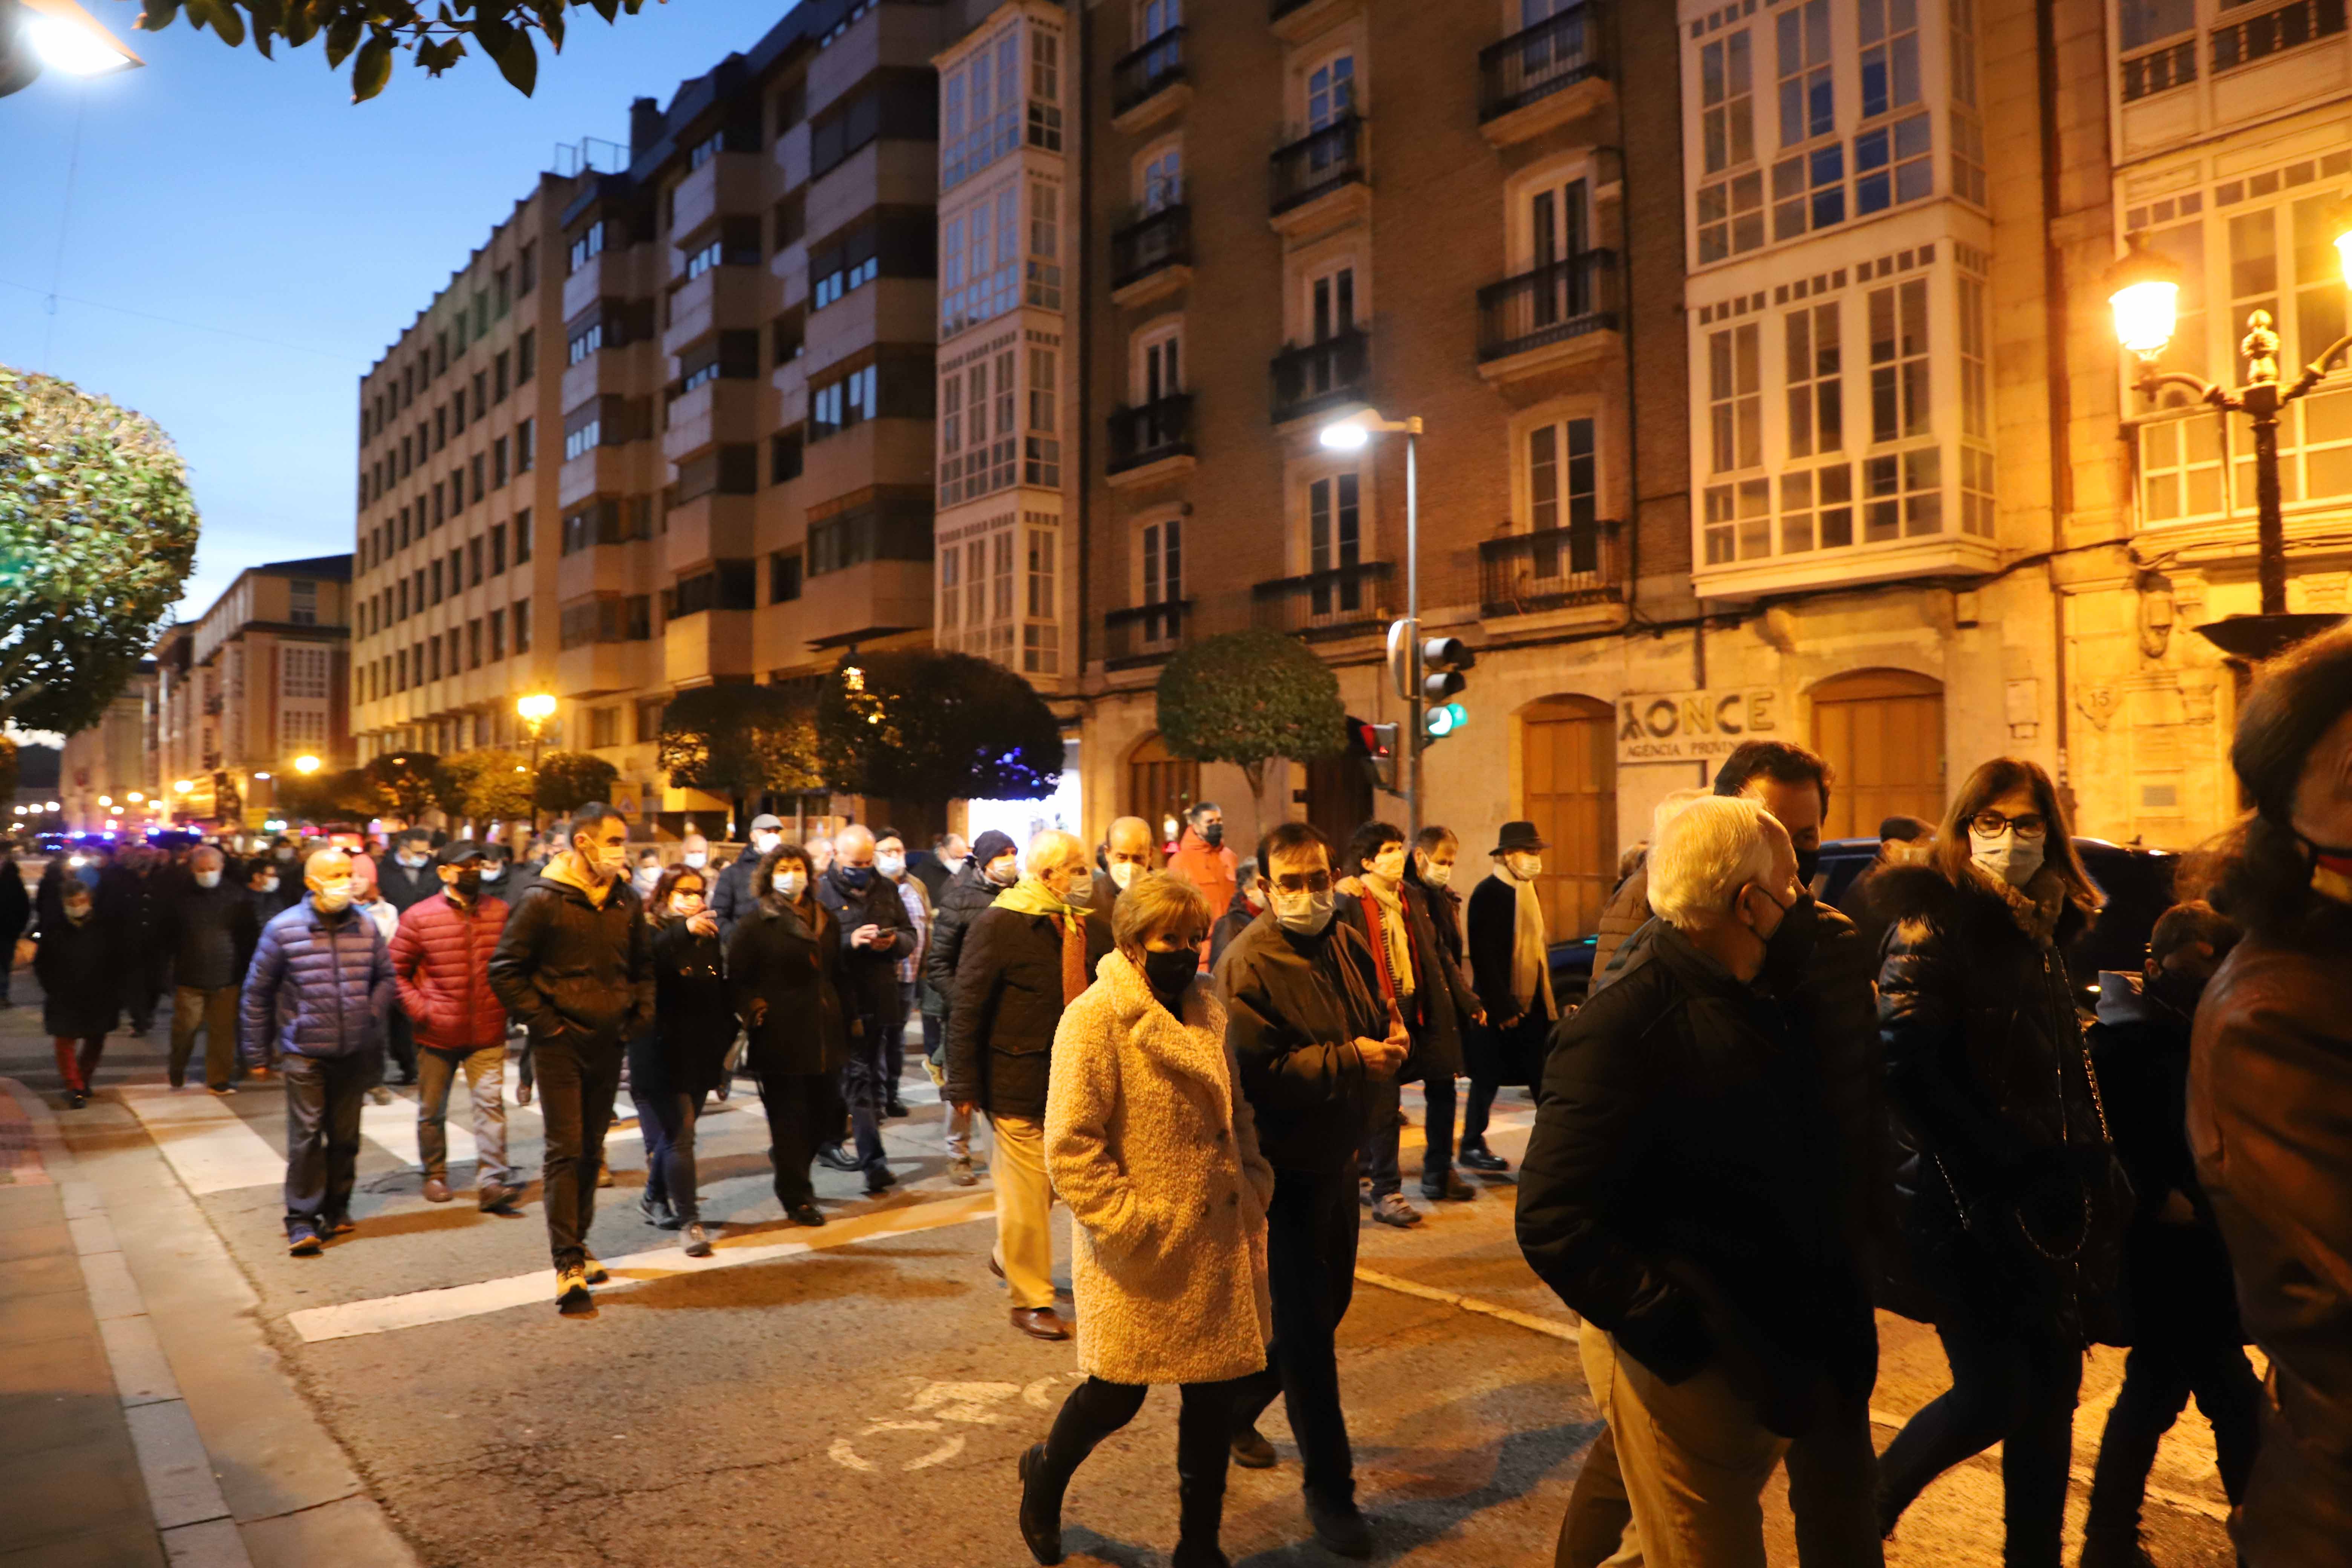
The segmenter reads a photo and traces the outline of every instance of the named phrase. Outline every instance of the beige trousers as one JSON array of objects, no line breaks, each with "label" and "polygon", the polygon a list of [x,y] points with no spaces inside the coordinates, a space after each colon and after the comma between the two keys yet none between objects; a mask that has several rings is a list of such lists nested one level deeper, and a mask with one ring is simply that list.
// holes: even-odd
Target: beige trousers
[{"label": "beige trousers", "polygon": [[1762,1535],[1761,1492],[1789,1444],[1762,1426],[1750,1405],[1710,1365],[1678,1384],[1666,1384],[1634,1358],[1620,1353],[1612,1338],[1588,1322],[1580,1337],[1580,1360],[1591,1394],[1612,1430],[1633,1517],[1619,1549],[1602,1568],[1768,1568]]},{"label": "beige trousers", "polygon": [[1013,1305],[1016,1309],[1049,1308],[1055,1304],[1050,1209],[1053,1195],[1043,1149],[1043,1120],[991,1114],[990,1120],[994,1132],[994,1152],[991,1169],[997,1226],[994,1257],[1008,1283]]}]

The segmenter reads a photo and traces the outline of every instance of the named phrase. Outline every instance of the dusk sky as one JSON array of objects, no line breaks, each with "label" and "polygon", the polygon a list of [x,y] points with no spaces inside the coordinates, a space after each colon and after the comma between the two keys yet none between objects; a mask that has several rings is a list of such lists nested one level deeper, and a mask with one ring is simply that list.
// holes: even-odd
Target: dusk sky
[{"label": "dusk sky", "polygon": [[350,103],[349,69],[328,70],[320,39],[268,60],[178,22],[158,35],[135,32],[131,0],[85,0],[89,10],[146,60],[145,68],[88,82],[49,74],[0,103],[0,363],[59,375],[153,417],[176,441],[187,462],[203,521],[202,546],[179,613],[197,616],[243,568],[269,560],[350,551],[352,542],[358,380],[555,159],[558,143],[625,140],[627,101],[643,94],[667,102],[679,82],[757,41],[792,0],[669,0],[608,27],[587,7],[575,10],[562,56],[542,54],[535,98],[522,98],[478,54],[436,80],[400,61],[388,89],[367,105]]}]

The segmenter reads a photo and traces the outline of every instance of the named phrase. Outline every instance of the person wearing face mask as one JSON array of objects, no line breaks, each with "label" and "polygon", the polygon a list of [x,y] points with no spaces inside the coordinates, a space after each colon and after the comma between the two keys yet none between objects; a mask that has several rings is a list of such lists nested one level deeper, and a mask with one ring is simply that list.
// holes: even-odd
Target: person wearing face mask
[{"label": "person wearing face mask", "polygon": [[2217,971],[2194,1014],[2186,1124],[2199,1182],[2229,1253],[2244,1327],[2269,1359],[2258,1449],[2232,1533],[2248,1568],[2342,1568],[2352,1539],[2352,634],[2339,626],[2264,664],[2240,709],[2231,760],[2252,812],[2200,858],[2192,879],[2247,933]]},{"label": "person wearing face mask", "polygon": [[1181,1528],[1171,1568],[1229,1568],[1219,1542],[1236,1380],[1262,1372],[1271,1321],[1265,1215],[1276,1178],[1260,1151],[1221,1007],[1194,958],[1211,910],[1198,889],[1170,876],[1147,874],[1128,883],[1118,903],[1115,952],[1104,958],[1093,984],[1065,1009],[1055,1039],[1055,1066],[1048,1089],[1044,1143],[1054,1191],[1071,1207],[1077,1367],[1087,1380],[1068,1395],[1045,1438],[1021,1457],[1019,1528],[1039,1563],[1060,1563],[1062,1499],[1076,1471],[1097,1444],[1133,1420],[1153,1383],[1181,1387],[1176,1455]]},{"label": "person wearing face mask", "polygon": [[826,1223],[810,1177],[817,1151],[833,1138],[842,1112],[840,1080],[851,1053],[853,1020],[845,1002],[844,951],[835,918],[814,895],[806,852],[788,843],[771,852],[759,867],[761,898],[727,944],[726,969],[731,1007],[746,1032],[746,1064],[757,1081],[770,1132],[774,1192],[788,1219],[814,1227]]},{"label": "person wearing face mask", "polygon": [[238,960],[248,957],[258,940],[259,924],[252,903],[235,888],[225,885],[225,858],[217,848],[203,845],[190,855],[188,878],[163,901],[156,935],[172,957],[175,983],[168,1074],[172,1088],[183,1088],[198,1029],[205,1034],[205,1083],[215,1095],[231,1094],[236,1048],[238,993],[244,972]]},{"label": "person wearing face mask", "polygon": [[299,900],[299,879],[286,872],[275,856],[255,858],[247,863],[243,879],[244,887],[254,910],[257,925],[266,923]]},{"label": "person wearing face mask", "polygon": [[53,856],[35,901],[33,973],[44,994],[43,1028],[49,1036],[68,1108],[84,1107],[109,1033],[121,1017],[128,938],[121,918],[100,907],[94,885],[101,875],[96,864],[69,869],[66,855]]},{"label": "person wearing face mask", "polygon": [[[922,964],[927,994],[940,1014],[938,1042],[925,1064],[935,1087],[945,1089],[945,1041],[951,1020],[957,972],[966,934],[973,920],[1018,879],[1018,856],[1013,841],[1000,830],[982,831],[939,899]],[[950,1157],[950,1179],[955,1185],[976,1185],[979,1173],[971,1152],[971,1113],[944,1099],[943,1140]]]},{"label": "person wearing face mask", "polygon": [[576,809],[572,821],[572,843],[516,900],[489,964],[490,984],[500,1004],[529,1030],[546,1132],[542,1186],[559,1310],[576,1314],[593,1309],[590,1288],[608,1276],[585,1246],[625,1046],[654,1011],[655,984],[648,930],[628,878],[627,824],[614,807],[593,801]]},{"label": "person wearing face mask", "polygon": [[1266,898],[1260,882],[1256,859],[1254,855],[1238,862],[1237,886],[1226,910],[1213,927],[1209,942],[1209,966],[1213,973],[1226,947],[1266,908]]},{"label": "person wearing face mask", "polygon": [[[1238,885],[1238,857],[1224,843],[1224,824],[1221,807],[1213,802],[1202,802],[1192,806],[1186,814],[1186,826],[1174,851],[1169,856],[1168,870],[1198,887],[1214,909],[1228,908]],[[1207,965],[1207,948],[1203,943],[1203,967]]]},{"label": "person wearing face mask", "polygon": [[2242,1502],[2258,1443],[2262,1387],[2245,1355],[2227,1253],[2196,1171],[2185,1128],[2191,1030],[2199,1002],[2216,969],[2243,935],[2240,928],[2205,902],[2194,901],[2169,908],[2156,922],[2141,972],[2101,973],[2097,1018],[2086,1036],[2108,1121],[2134,1194],[2135,1208],[2125,1239],[2125,1280],[2132,1331],[2125,1377],[2102,1436],[2085,1522],[2082,1568],[2146,1568],[2149,1562],[2139,1536],[2141,1504],[2159,1443],[2192,1395],[2211,1425],[2223,1487],[2232,1504]]},{"label": "person wearing face mask", "polygon": [[1496,868],[1474,889],[1467,902],[1467,946],[1475,991],[1488,1022],[1469,1031],[1464,1054],[1469,1082],[1455,1160],[1460,1166],[1496,1175],[1509,1170],[1509,1163],[1487,1147],[1486,1133],[1492,1103],[1500,1087],[1533,1083],[1557,1010],[1551,993],[1545,915],[1535,884],[1546,844],[1530,821],[1506,822],[1490,856]]},{"label": "person wearing face mask", "polygon": [[709,1096],[719,1085],[737,1027],[715,917],[704,906],[704,873],[681,866],[663,874],[646,905],[656,989],[655,1008],[629,1041],[629,1093],[646,1142],[646,1182],[638,1207],[650,1224],[680,1231],[682,1250],[688,1257],[709,1257],[719,1226],[704,1224],[699,1205],[696,1156],[697,1127]]},{"label": "person wearing face mask", "polygon": [[639,853],[635,869],[632,875],[632,885],[642,901],[650,903],[651,896],[665,872],[659,851],[647,849]]},{"label": "person wearing face mask", "polygon": [[1954,795],[1930,866],[1893,868],[1882,875],[1877,907],[1893,926],[1885,944],[1878,1006],[1888,1094],[1901,1136],[1918,1152],[1916,1183],[1905,1195],[1901,1248],[1883,1289],[1884,1304],[1934,1323],[1952,1370],[1952,1387],[1916,1415],[1879,1457],[1878,1522],[1884,1534],[1933,1478],[1999,1441],[2001,1445],[2008,1563],[2055,1563],[2068,1489],[2073,1419],[2086,1342],[2115,1331],[2122,1230],[2131,1205],[2077,1017],[2062,951],[2102,902],[2074,850],[2063,805],[2046,772],[2024,758],[1998,758],[1979,767]]},{"label": "person wearing face mask", "polygon": [[913,861],[913,873],[922,884],[935,907],[942,897],[948,882],[963,866],[971,853],[970,846],[961,835],[950,833],[940,836],[933,840],[929,856]]},{"label": "person wearing face mask", "polygon": [[1789,1013],[1761,984],[1774,946],[1802,893],[1790,835],[1756,800],[1734,795],[1696,801],[1663,826],[1648,858],[1652,929],[1621,978],[1561,1023],[1545,1062],[1537,1118],[1520,1174],[1516,1234],[1529,1267],[1585,1321],[1580,1349],[1585,1377],[1610,1430],[1640,1542],[1668,1542],[1674,1563],[1762,1563],[1761,1491],[1788,1445],[1853,1401],[1866,1402],[1876,1370],[1868,1279],[1839,1219],[1843,1201],[1825,1072]]},{"label": "person wearing face mask", "polygon": [[709,842],[701,833],[689,831],[681,840],[679,864],[688,868],[699,871],[706,870],[709,865]]},{"label": "person wearing face mask", "polygon": [[869,1192],[877,1192],[896,1183],[885,1159],[878,1126],[899,1090],[891,1071],[891,1043],[903,1036],[905,1016],[898,979],[898,963],[915,949],[915,931],[897,886],[877,870],[877,841],[870,828],[855,824],[842,828],[835,841],[837,858],[829,870],[818,870],[815,853],[808,853],[815,895],[834,918],[843,942],[844,1005],[856,1026],[850,1030],[850,1057],[842,1083],[855,1153],[830,1142],[819,1158],[830,1167],[863,1173]]},{"label": "person wearing face mask", "polygon": [[836,858],[836,840],[820,832],[807,837],[803,847],[809,857],[813,877],[819,884],[832,868]]},{"label": "person wearing face mask", "polygon": [[754,879],[759,863],[782,843],[782,820],[770,813],[756,816],[748,826],[748,840],[736,860],[723,870],[707,905],[719,921],[721,942],[730,940],[735,923],[750,912],[764,892]]},{"label": "person wearing face mask", "polygon": [[291,1256],[316,1257],[325,1240],[355,1228],[349,1211],[359,1147],[361,1106],[371,1058],[380,1055],[385,1016],[393,1003],[395,984],[385,942],[373,921],[357,907],[352,857],[331,847],[315,852],[304,867],[308,897],[264,926],[243,985],[239,1049],[247,1066],[265,1063],[273,1043],[283,1065],[288,1154],[283,1220]]},{"label": "person wearing face mask", "polygon": [[1012,1327],[1035,1339],[1066,1340],[1068,1328],[1057,1311],[1052,1277],[1051,1188],[1042,1143],[1055,1036],[1065,1007],[1089,985],[1084,911],[1092,893],[1092,874],[1082,842],[1070,833],[1046,828],[1031,840],[1026,858],[1027,874],[971,921],[959,958],[948,1033],[945,1098],[960,1110],[984,1110],[993,1130],[997,1240],[990,1266],[1009,1286]]},{"label": "person wearing face mask", "polygon": [[391,905],[396,916],[429,898],[438,896],[442,890],[428,832],[414,828],[404,831],[394,839],[391,854],[377,864],[375,879],[381,898]]},{"label": "person wearing face mask", "polygon": [[508,1015],[489,985],[488,964],[510,913],[508,903],[484,890],[482,846],[469,840],[452,840],[435,858],[440,894],[412,905],[401,917],[388,949],[401,1009],[415,1028],[418,1064],[417,1126],[425,1198],[436,1204],[451,1201],[446,1167],[446,1111],[453,1082],[461,1072],[468,1088],[477,1152],[477,1205],[485,1212],[508,1213],[521,1195],[520,1184],[505,1157],[506,1122],[502,1089]]},{"label": "person wearing face mask", "polygon": [[877,875],[895,889],[913,931],[898,965],[898,1026],[889,1031],[885,1045],[887,1055],[886,1115],[895,1119],[906,1118],[909,1111],[901,1099],[900,1084],[905,1067],[905,1020],[912,1014],[924,1019],[926,1057],[932,1046],[930,1014],[920,1007],[921,957],[934,913],[929,896],[920,880],[910,874],[904,837],[896,829],[885,827],[877,837],[875,867]]},{"label": "person wearing face mask", "polygon": [[1468,1199],[1475,1191],[1453,1172],[1454,1079],[1462,1067],[1462,1030],[1479,1009],[1470,984],[1441,947],[1420,888],[1409,880],[1411,859],[1402,830],[1377,821],[1358,828],[1341,858],[1356,890],[1340,892],[1337,914],[1363,936],[1374,958],[1383,1004],[1393,1005],[1413,1044],[1412,1055],[1398,1075],[1374,1086],[1360,1156],[1367,1184],[1362,1195],[1376,1222],[1402,1228],[1419,1224],[1423,1215],[1402,1196],[1399,1112],[1402,1082],[1419,1079],[1427,1084],[1427,1140],[1422,1191],[1432,1201]]}]

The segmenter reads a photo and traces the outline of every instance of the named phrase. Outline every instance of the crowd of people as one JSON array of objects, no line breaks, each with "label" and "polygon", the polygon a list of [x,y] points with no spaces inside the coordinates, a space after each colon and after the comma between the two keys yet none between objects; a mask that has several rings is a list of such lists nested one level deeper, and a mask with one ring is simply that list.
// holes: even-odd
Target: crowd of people
[{"label": "crowd of people", "polygon": [[[1609,901],[1587,997],[1554,996],[1537,826],[1505,824],[1465,899],[1455,833],[1369,822],[1338,846],[1307,822],[1277,822],[1240,858],[1213,804],[1192,807],[1176,845],[1123,817],[1092,847],[1068,832],[947,837],[915,854],[895,829],[852,826],[795,844],[765,815],[730,865],[690,837],[672,859],[633,847],[620,814],[593,804],[511,867],[500,847],[397,834],[380,865],[355,843],[278,844],[237,865],[215,847],[58,856],[20,912],[0,875],[0,919],[28,922],[68,1104],[80,1104],[115,1024],[147,1028],[166,982],[173,988],[170,1075],[230,1094],[238,1070],[283,1077],[287,1110],[286,1238],[300,1256],[348,1231],[362,1100],[391,1076],[416,1085],[425,1198],[449,1202],[446,1112],[461,1071],[473,1102],[479,1206],[509,1212],[526,1193],[504,1144],[503,1075],[512,1060],[544,1114],[543,1208],[560,1310],[583,1311],[606,1274],[585,1244],[624,1080],[648,1156],[639,1212],[706,1257],[719,1231],[698,1205],[697,1120],[748,1072],[766,1114],[776,1199],[795,1224],[825,1223],[810,1174],[820,1163],[883,1191],[910,1025],[940,1094],[951,1181],[990,1180],[1012,1330],[1075,1345],[1083,1381],[1019,1464],[1018,1529],[1040,1563],[1060,1563],[1065,1499],[1087,1455],[1135,1417],[1151,1384],[1178,1385],[1179,1568],[1216,1568],[1226,1468],[1278,1462],[1257,1423],[1282,1398],[1313,1535],[1342,1556],[1369,1557],[1336,1351],[1363,1224],[1418,1225],[1400,1153],[1400,1086],[1424,1086],[1423,1204],[1470,1202],[1510,1167],[1486,1142],[1496,1089],[1530,1085],[1538,1109],[1516,1186],[1515,1235],[1529,1267],[1581,1320],[1581,1368],[1605,1425],[1576,1478],[1556,1549],[1558,1564],[1761,1565],[1765,1484],[1782,1464],[1802,1563],[1879,1565],[1907,1507],[1938,1474],[2000,1444],[2006,1563],[2056,1568],[2086,1347],[2131,1347],[2094,1468],[2082,1568],[2146,1568],[2139,1510],[2159,1439],[2192,1398],[2210,1422],[2242,1560],[2261,1568],[2352,1563],[2352,632],[2335,632],[2268,666],[2242,707],[2233,757],[2252,812],[2196,861],[2136,972],[2100,974],[2095,1020],[2081,1015],[2065,952],[2104,901],[2075,848],[2065,795],[2033,761],[1996,757],[1971,771],[1938,822],[1890,818],[1877,863],[1833,907],[1816,893],[1832,770],[1798,744],[1751,740],[1725,758],[1709,788],[1669,795]],[[1951,1383],[1877,1452],[1871,1434],[1880,1310],[1933,1325]],[[1071,1312],[1055,1294],[1052,1205],[1072,1214]]]}]

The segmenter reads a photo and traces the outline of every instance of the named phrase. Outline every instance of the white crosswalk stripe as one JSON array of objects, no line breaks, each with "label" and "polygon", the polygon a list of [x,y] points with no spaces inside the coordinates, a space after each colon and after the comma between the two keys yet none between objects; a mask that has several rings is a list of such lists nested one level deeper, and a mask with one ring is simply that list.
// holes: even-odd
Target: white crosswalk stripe
[{"label": "white crosswalk stripe", "polygon": [[285,1157],[221,1100],[197,1089],[173,1090],[163,1085],[127,1085],[120,1092],[188,1191],[198,1195],[251,1186],[281,1184],[285,1175]]}]

